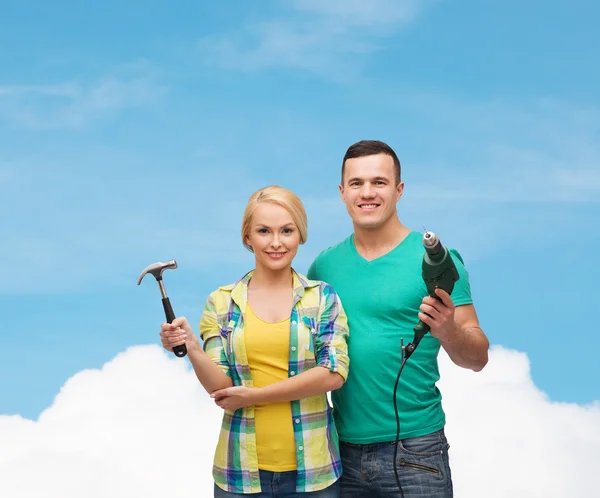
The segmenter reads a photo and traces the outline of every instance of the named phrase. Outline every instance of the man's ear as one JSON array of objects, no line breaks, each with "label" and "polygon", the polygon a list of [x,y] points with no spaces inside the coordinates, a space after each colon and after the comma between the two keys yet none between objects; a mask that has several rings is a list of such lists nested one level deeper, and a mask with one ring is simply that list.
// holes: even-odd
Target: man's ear
[{"label": "man's ear", "polygon": [[344,197],[344,188],[342,184],[339,184],[338,187],[342,201],[345,202]]},{"label": "man's ear", "polygon": [[404,188],[404,182],[400,182],[397,186],[396,188],[397,194],[397,201],[399,201],[402,196]]}]

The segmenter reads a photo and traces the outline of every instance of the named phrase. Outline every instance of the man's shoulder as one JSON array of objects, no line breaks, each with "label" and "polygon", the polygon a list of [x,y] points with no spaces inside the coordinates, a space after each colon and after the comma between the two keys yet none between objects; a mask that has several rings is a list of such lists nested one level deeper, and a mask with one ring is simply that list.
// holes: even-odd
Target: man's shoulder
[{"label": "man's shoulder", "polygon": [[335,259],[346,253],[351,249],[353,242],[353,233],[346,237],[346,238],[334,245],[329,246],[321,251],[316,257],[315,260],[320,262]]},{"label": "man's shoulder", "polygon": [[463,257],[458,250],[458,249],[452,247],[448,247],[447,249],[451,256],[456,260],[458,260],[464,267],[465,263]]}]

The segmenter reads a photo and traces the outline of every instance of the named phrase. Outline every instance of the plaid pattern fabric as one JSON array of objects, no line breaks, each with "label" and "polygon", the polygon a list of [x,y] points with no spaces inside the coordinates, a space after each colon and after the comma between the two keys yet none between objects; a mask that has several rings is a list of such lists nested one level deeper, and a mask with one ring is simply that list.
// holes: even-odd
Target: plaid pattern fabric
[{"label": "plaid pattern fabric", "polygon": [[[347,378],[349,365],[347,350],[348,329],[346,316],[339,298],[331,286],[322,282],[309,280],[293,270],[294,304],[290,319],[290,344],[288,377],[292,377],[316,366],[324,367]],[[326,394],[291,402],[297,461],[297,492],[309,492],[324,489],[336,481],[341,474],[341,464],[338,446],[338,436]],[[244,340],[244,311],[246,307],[248,284],[252,275],[251,271],[235,283],[218,288],[208,297],[200,322],[200,333],[206,353],[232,379],[233,385],[253,387]],[[233,493],[257,493],[261,491],[256,444],[254,417],[254,406],[234,411],[225,409],[213,466],[213,478],[220,488]]]}]

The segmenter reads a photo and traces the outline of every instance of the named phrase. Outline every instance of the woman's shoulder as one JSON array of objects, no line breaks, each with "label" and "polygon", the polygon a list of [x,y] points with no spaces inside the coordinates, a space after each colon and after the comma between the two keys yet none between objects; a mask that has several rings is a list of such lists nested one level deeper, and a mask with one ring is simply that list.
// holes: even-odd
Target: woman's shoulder
[{"label": "woman's shoulder", "polygon": [[247,285],[254,270],[251,270],[233,282],[221,285],[215,289],[210,293],[211,296],[224,295],[229,295],[240,285]]},{"label": "woman's shoulder", "polygon": [[335,291],[333,287],[328,283],[322,280],[310,279],[303,274],[296,272],[298,278],[306,290],[307,289],[313,289],[317,292],[322,296],[335,296]]}]

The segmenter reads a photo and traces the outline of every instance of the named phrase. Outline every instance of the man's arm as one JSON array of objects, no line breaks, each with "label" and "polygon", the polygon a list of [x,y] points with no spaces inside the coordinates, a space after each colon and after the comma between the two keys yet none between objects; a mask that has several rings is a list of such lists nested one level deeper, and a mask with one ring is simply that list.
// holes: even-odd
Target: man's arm
[{"label": "man's arm", "polygon": [[429,296],[424,297],[419,318],[429,325],[431,334],[440,340],[442,346],[456,365],[476,371],[481,371],[488,362],[488,355],[489,341],[480,326],[474,306],[471,304],[455,307],[451,298],[445,291],[437,288],[436,292],[442,302]]},{"label": "man's arm", "polygon": [[454,317],[454,331],[448,334],[440,340],[442,346],[456,365],[464,368],[468,368],[477,372],[482,370],[488,362],[488,357],[489,341],[480,326],[476,312],[473,305],[463,305],[455,308]]}]

